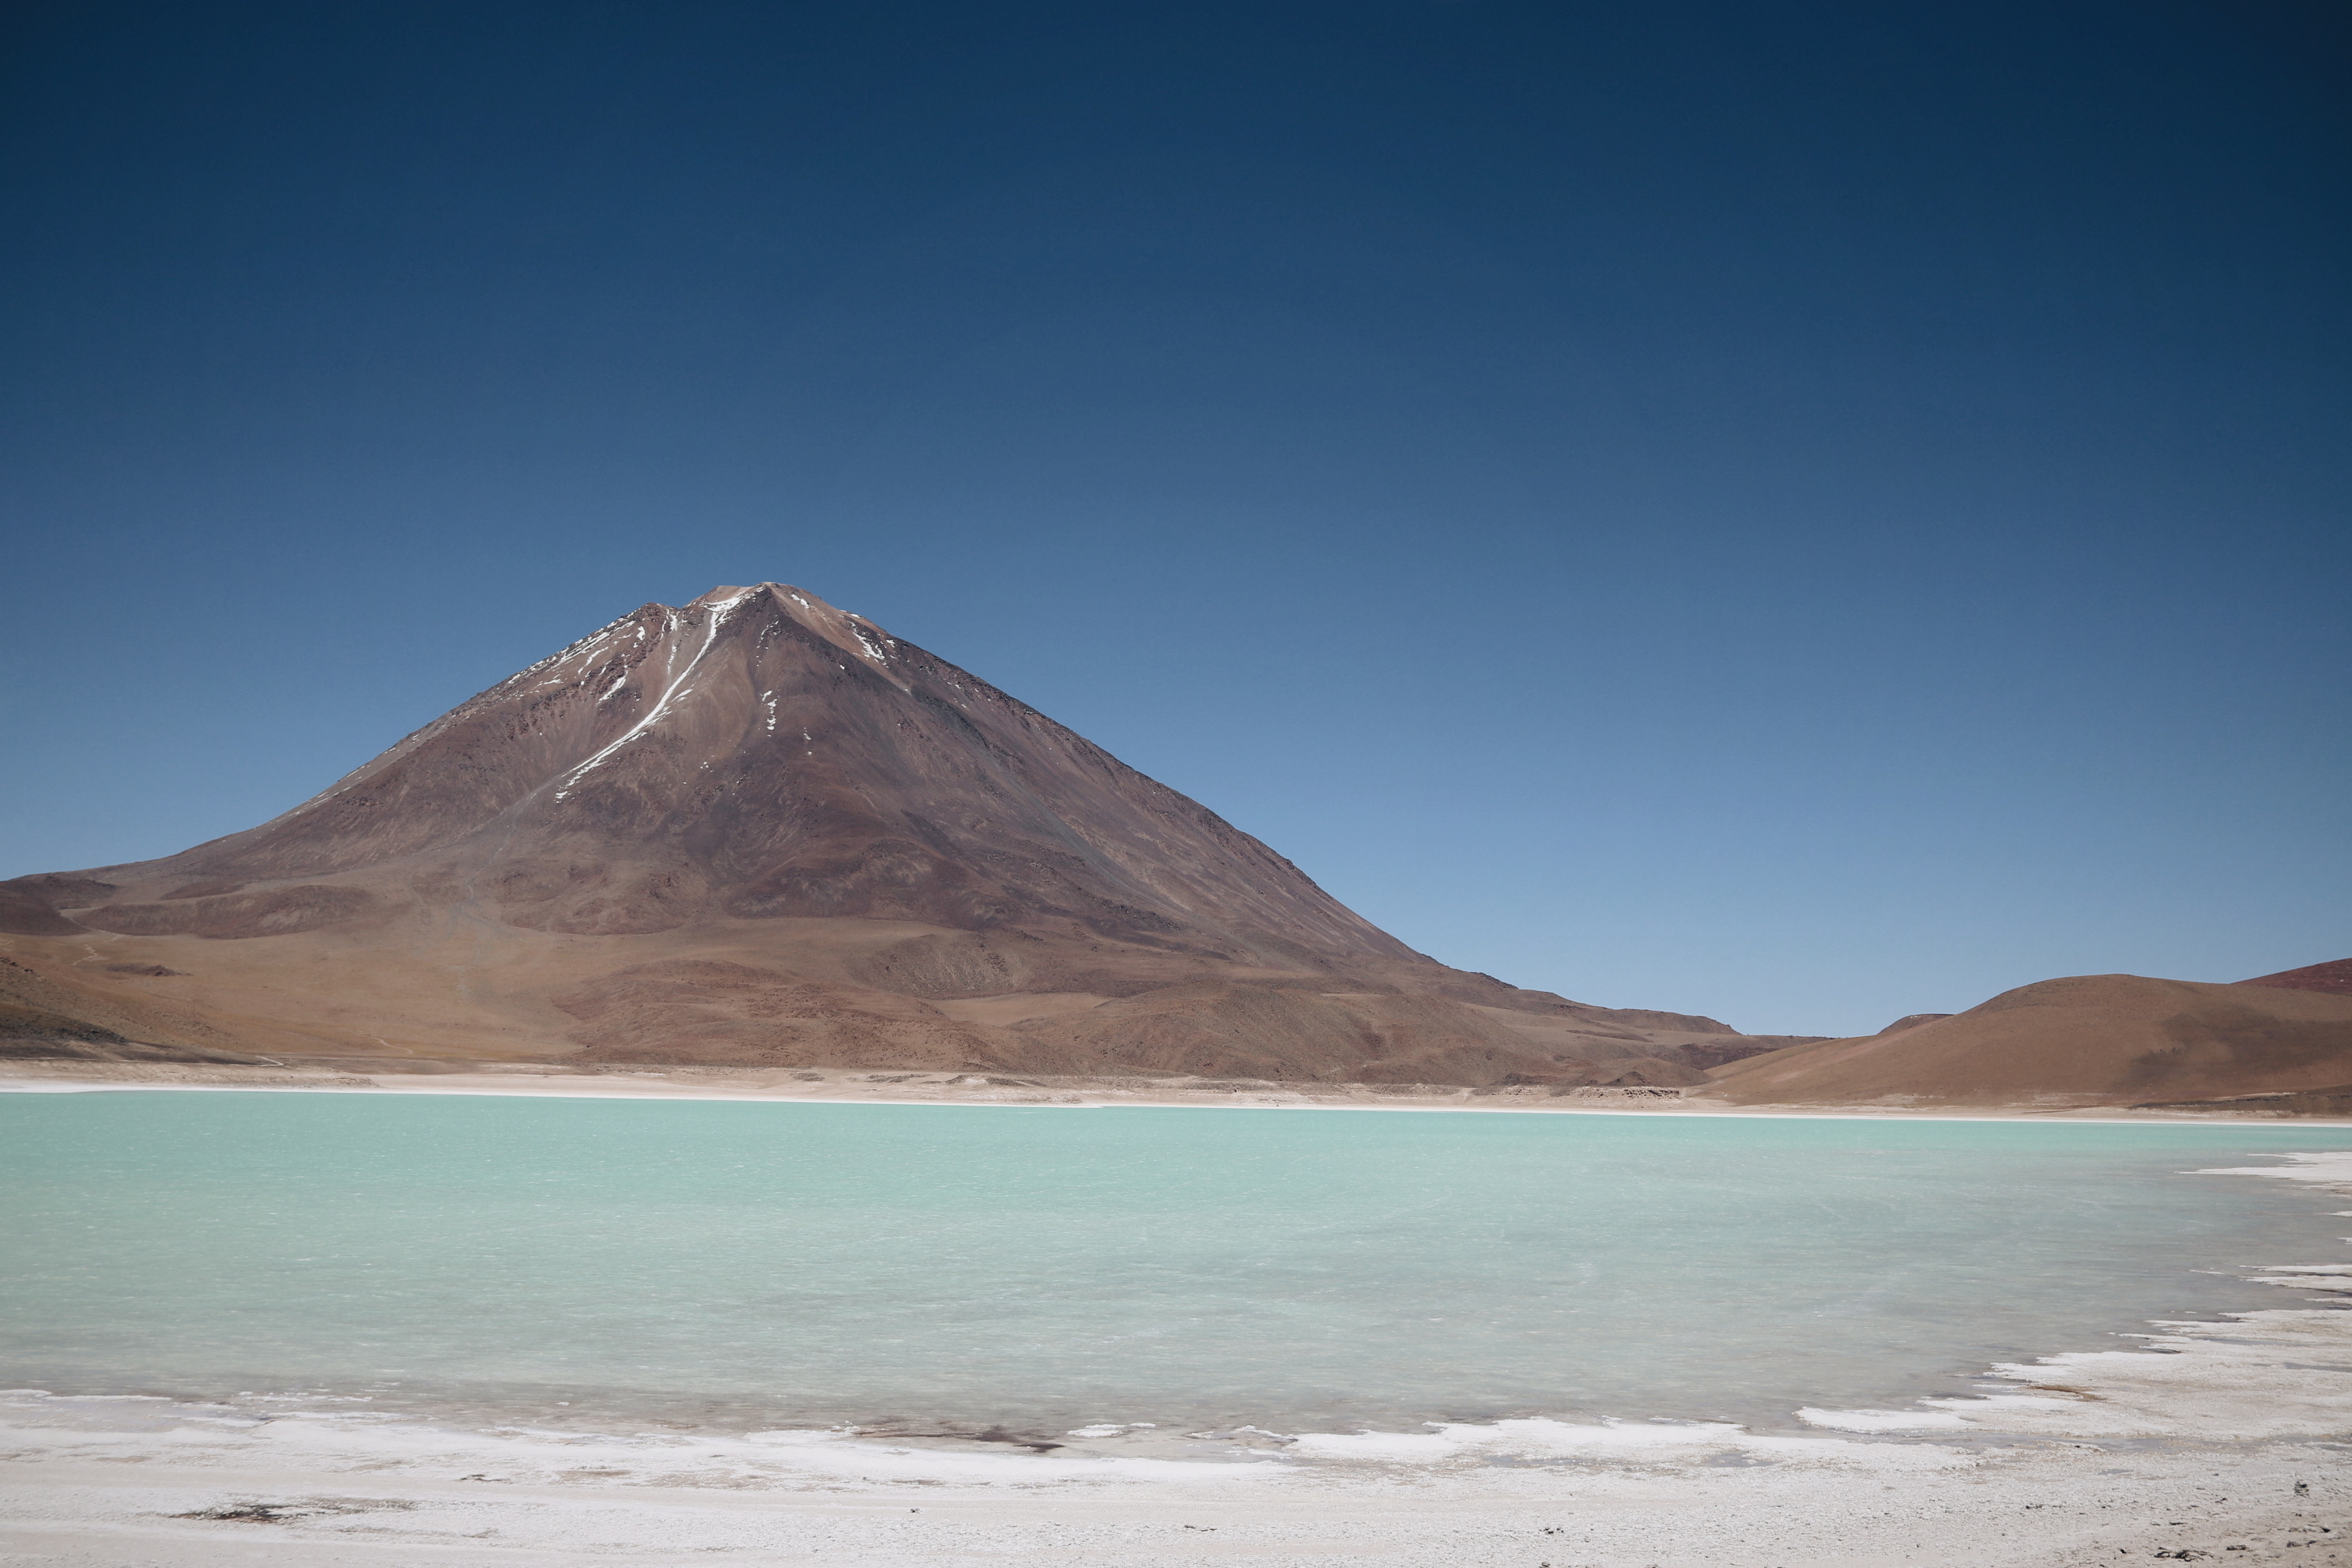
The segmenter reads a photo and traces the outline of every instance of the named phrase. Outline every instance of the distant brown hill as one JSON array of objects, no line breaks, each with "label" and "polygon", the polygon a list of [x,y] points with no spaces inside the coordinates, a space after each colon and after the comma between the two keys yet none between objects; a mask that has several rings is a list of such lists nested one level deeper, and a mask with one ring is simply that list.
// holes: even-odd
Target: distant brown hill
[{"label": "distant brown hill", "polygon": [[2319,963],[2271,974],[2238,983],[2245,984],[2323,992],[2341,995],[2352,995],[2352,958]]},{"label": "distant brown hill", "polygon": [[77,1019],[149,1047],[308,1056],[1235,1074],[1296,1079],[1694,1084],[1717,1063],[1776,1046],[1702,1016],[1591,1006],[1438,964],[1351,912],[1261,842],[970,673],[796,588],[721,587],[681,608],[649,604],[471,700],[278,819],[165,858],[0,882],[0,932],[46,1031],[19,1028],[28,1050]]},{"label": "distant brown hill", "polygon": [[2177,1105],[2246,1095],[2287,1095],[2275,1109],[2309,1111],[2352,1079],[2352,996],[2257,984],[2215,984],[2123,975],[2095,975],[2046,981],[2009,991],[1961,1014],[1913,1016],[1876,1036],[1822,1041],[1748,1058],[1714,1069],[1710,1095],[1741,1103]]}]

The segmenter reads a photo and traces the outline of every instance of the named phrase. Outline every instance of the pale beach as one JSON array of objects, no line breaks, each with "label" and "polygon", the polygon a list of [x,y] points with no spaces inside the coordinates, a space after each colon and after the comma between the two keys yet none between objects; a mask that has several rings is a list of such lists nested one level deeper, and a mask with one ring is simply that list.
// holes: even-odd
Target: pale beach
[{"label": "pale beach", "polygon": [[1678,1088],[1507,1086],[1477,1088],[1445,1084],[1309,1082],[1173,1076],[1066,1075],[616,1065],[354,1057],[258,1066],[137,1062],[17,1060],[0,1062],[0,1092],[82,1092],[106,1089],[470,1095],[600,1099],[698,1100],[889,1105],[1120,1106],[1463,1111],[1658,1117],[1807,1118],[2262,1125],[2352,1129],[2352,1120],[2221,1105],[2163,1109],[2074,1103],[1953,1104],[1921,1096],[1920,1103],[1739,1103]]}]

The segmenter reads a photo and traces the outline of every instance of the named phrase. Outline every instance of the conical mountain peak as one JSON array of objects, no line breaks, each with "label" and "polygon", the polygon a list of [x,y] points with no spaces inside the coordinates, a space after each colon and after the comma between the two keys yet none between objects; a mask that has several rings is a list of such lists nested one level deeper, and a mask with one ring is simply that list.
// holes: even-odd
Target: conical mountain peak
[{"label": "conical mountain peak", "polygon": [[[2106,975],[2047,984],[2084,1005],[2021,1042],[2011,993],[1968,1015],[1810,1052],[1797,1037],[1744,1037],[1704,1016],[1591,1007],[1436,963],[1348,910],[1269,847],[967,671],[803,589],[771,582],[718,587],[680,606],[647,603],[479,694],[272,822],[160,860],[0,882],[0,1024],[37,1016],[47,1035],[11,1049],[215,1063],[393,1057],[741,1068],[834,1067],[1509,1086],[1697,1085],[1707,1069],[1789,1045],[1794,1049],[1723,1083],[1730,1099],[1908,1097],[1981,1098],[2033,1062],[2037,1088],[2104,1102],[2150,1090],[2139,1071],[2188,992],[2215,992],[2216,1037],[2341,1039],[2341,980],[2314,968],[2228,987]],[[2217,1068],[2168,1093],[2252,1092],[2333,1114],[2341,1069],[2320,1058],[2292,1069]]]},{"label": "conical mountain peak", "polygon": [[[106,940],[173,974],[213,973],[219,1035],[267,1050],[380,1050],[567,1056],[606,1061],[1151,1070],[1444,1081],[1555,1080],[1549,1046],[1603,1013],[1453,970],[1414,952],[1339,903],[1269,847],[967,671],[795,585],[722,584],[682,605],[646,604],[481,693],[273,821],[164,859],[0,885],[0,919],[26,942]],[[1709,1020],[1646,1014],[1610,1027],[1605,1049],[1622,1058],[1641,1029],[1725,1035]],[[1643,1055],[1641,1073],[1697,1071]],[[88,983],[78,949],[58,963]]]},{"label": "conical mountain peak", "polygon": [[[977,678],[797,587],[764,583],[718,587],[680,607],[649,604],[494,687],[275,821],[158,864],[184,879],[254,881],[370,874],[444,862],[495,893],[476,907],[531,928],[606,934],[673,929],[704,919],[823,918],[911,919],[967,931],[1035,924],[1173,946],[1229,960],[1298,951],[1406,960],[1407,951],[1336,903],[1266,847]],[[595,867],[544,897],[535,866]]]}]

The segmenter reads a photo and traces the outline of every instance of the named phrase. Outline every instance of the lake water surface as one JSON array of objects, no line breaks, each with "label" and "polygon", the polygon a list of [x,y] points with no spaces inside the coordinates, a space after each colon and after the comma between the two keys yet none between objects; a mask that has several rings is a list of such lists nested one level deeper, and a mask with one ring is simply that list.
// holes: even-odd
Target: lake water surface
[{"label": "lake water surface", "polygon": [[1098,1422],[1333,1431],[1528,1414],[1729,1419],[1784,1428],[1798,1405],[1870,1405],[1970,1390],[1986,1362],[2105,1347],[2148,1321],[2300,1303],[2235,1276],[2249,1266],[2342,1261],[2340,1199],[2294,1184],[2179,1173],[2291,1151],[2352,1150],[2352,1130],[2284,1127],[1123,1108],[1087,1110],[354,1094],[111,1091],[0,1095],[0,1381],[64,1392],[368,1397],[373,1408],[467,1419],[768,1427],[892,1424],[1049,1433]]}]

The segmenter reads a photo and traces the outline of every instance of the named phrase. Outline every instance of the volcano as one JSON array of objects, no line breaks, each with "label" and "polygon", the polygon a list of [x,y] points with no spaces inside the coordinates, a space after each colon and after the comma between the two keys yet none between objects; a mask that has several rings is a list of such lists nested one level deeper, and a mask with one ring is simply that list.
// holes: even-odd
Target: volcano
[{"label": "volcano", "polygon": [[770,583],[719,588],[679,608],[651,603],[493,687],[273,821],[164,858],[0,883],[0,921],[14,963],[0,973],[0,1005],[49,1022],[16,1027],[19,1051],[189,1050],[304,1057],[1240,1075],[1301,1080],[1672,1084],[1701,1082],[1704,1068],[1786,1043],[1690,1015],[1595,1007],[1439,964],[1352,913],[1268,847],[975,676],[802,590]]}]

